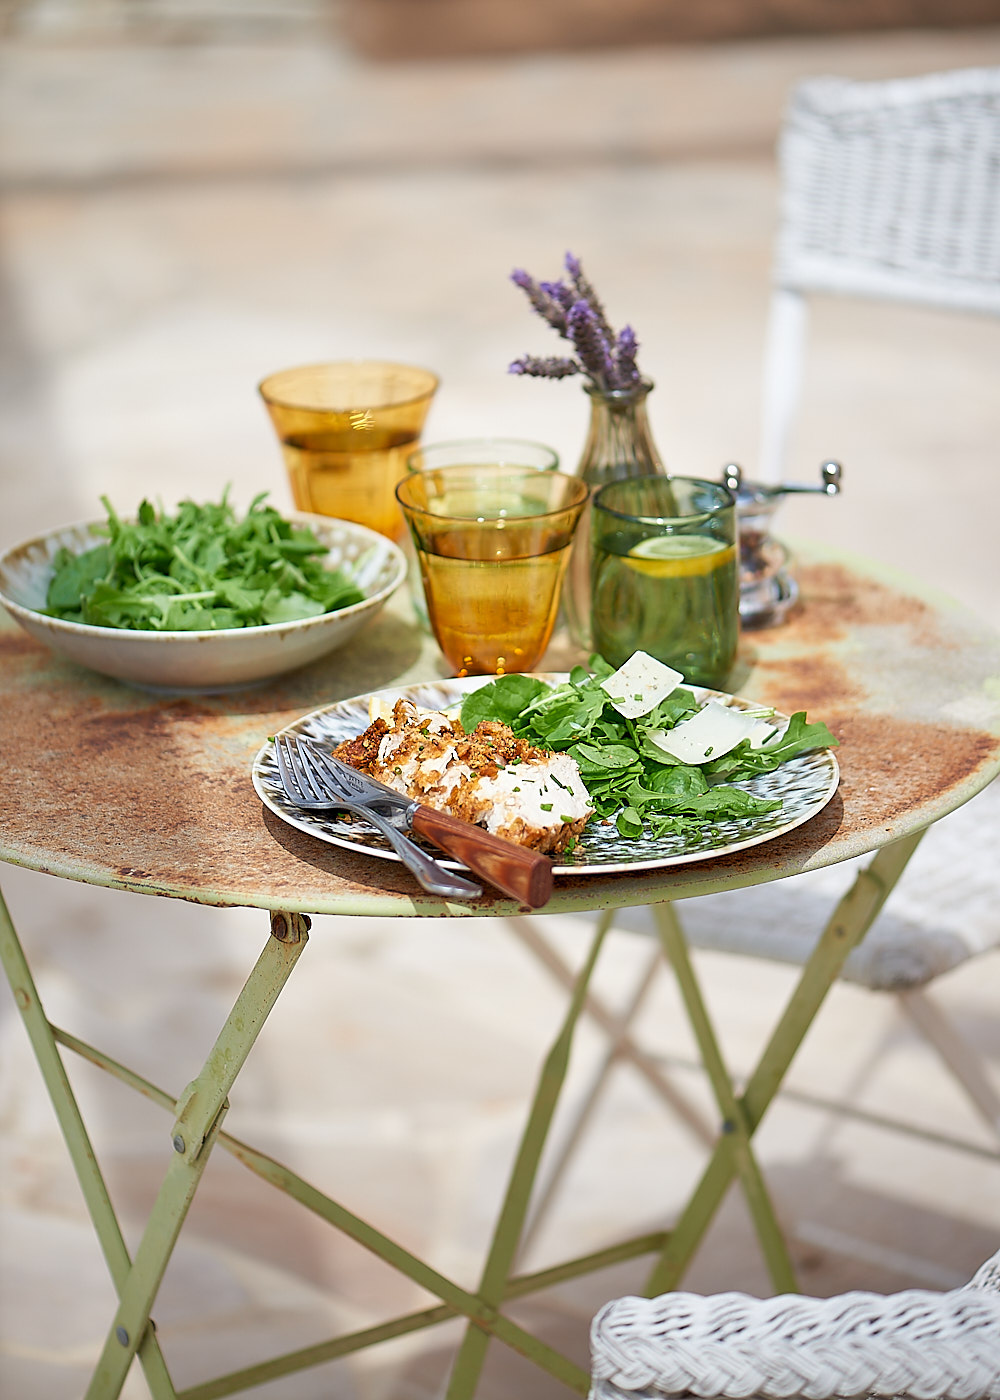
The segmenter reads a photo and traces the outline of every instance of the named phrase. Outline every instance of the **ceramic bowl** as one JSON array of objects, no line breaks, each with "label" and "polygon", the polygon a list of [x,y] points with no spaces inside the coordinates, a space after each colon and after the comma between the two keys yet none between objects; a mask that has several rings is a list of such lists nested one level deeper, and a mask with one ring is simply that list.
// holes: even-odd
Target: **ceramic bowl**
[{"label": "ceramic bowl", "polygon": [[331,569],[350,564],[359,568],[357,580],[365,601],[320,616],[292,622],[213,631],[165,632],[108,628],[58,619],[43,614],[56,551],[63,547],[79,553],[101,541],[94,521],[67,526],[7,550],[0,558],[0,602],[22,628],[60,654],[88,668],[148,690],[170,693],[217,693],[257,684],[310,663],[342,646],[372,621],[406,576],[406,560],[400,548],[385,537],[352,521],[290,511],[285,518],[311,527],[328,551],[326,562]]}]

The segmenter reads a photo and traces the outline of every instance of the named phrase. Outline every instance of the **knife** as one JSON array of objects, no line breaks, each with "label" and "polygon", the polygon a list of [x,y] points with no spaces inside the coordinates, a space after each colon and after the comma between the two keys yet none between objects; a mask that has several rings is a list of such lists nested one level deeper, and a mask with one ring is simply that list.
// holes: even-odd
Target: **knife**
[{"label": "knife", "polygon": [[477,825],[424,805],[344,763],[312,741],[300,737],[336,788],[362,806],[388,809],[394,823],[424,838],[458,860],[470,870],[522,904],[533,909],[542,907],[551,896],[553,885],[552,863],[545,855],[496,836]]}]

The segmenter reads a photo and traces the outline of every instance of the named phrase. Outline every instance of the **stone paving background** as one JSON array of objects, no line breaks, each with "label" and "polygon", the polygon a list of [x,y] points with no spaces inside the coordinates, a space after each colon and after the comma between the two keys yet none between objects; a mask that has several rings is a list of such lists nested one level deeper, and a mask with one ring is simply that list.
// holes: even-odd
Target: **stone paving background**
[{"label": "stone paving background", "polygon": [[[94,513],[101,492],[126,510],[148,492],[171,504],[183,494],[290,497],[255,385],[268,370],[312,359],[376,355],[430,365],[442,376],[426,439],[505,432],[550,442],[572,464],[581,447],[587,412],[578,385],[525,382],[504,374],[514,355],[556,348],[506,277],[514,265],[553,276],[567,247],[582,257],[614,320],[637,326],[656,442],[674,470],[716,474],[729,459],[754,467],[761,354],[777,193],[774,144],[789,85],[821,71],[870,78],[1000,62],[1000,27],[380,64],[354,54],[338,29],[335,5],[7,2],[0,16],[0,544]],[[462,1280],[472,1280],[537,1061],[555,1026],[563,997],[501,923],[316,921],[308,976],[293,978],[244,1074],[226,1127],[281,1158]],[[997,1143],[885,996],[837,987],[759,1141],[807,1289],[951,1287],[1000,1243]],[[1000,324],[990,319],[835,301],[816,307],[804,405],[789,473],[810,481],[830,454],[845,463],[844,496],[784,504],[778,530],[880,556],[1000,624],[997,557]],[[260,914],[174,905],[4,869],[3,887],[55,1020],[178,1090],[202,1060],[266,933]],[[353,1246],[339,1242],[221,1156],[214,1158],[154,1314],[179,1386],[425,1301]],[[8,992],[0,992],[0,1393],[28,1400],[81,1396],[113,1310],[113,1295]],[[697,1175],[701,1151],[624,1070],[529,1262],[542,1264],[603,1241],[610,1230],[662,1225]],[[998,799],[990,790],[930,833],[887,917],[967,931],[983,948],[996,941]],[[75,1064],[71,1070],[133,1242],[170,1152],[161,1114]],[[420,1400],[437,1394],[456,1333],[449,1328],[257,1390],[263,1400]],[[791,984],[789,970],[705,953],[699,959],[734,1069],[748,1066]],[[987,952],[934,987],[998,1078],[1000,960]],[[742,1204],[732,1197],[688,1279],[697,1288],[768,1288]],[[624,1267],[522,1306],[583,1360],[588,1317],[605,1298],[641,1284],[641,1271]],[[744,897],[740,917],[808,927],[846,877],[838,871]],[[703,1097],[669,978],[660,980],[643,1032]],[[494,1347],[483,1395],[556,1396],[559,1388]],[[640,928],[617,935],[600,974],[612,998],[649,946]],[[815,1102],[840,1097],[964,1145],[844,1121]],[[557,935],[569,958],[582,952],[582,924],[567,920]],[[689,919],[726,919],[731,905],[705,900]],[[601,1050],[587,1031],[573,1079]],[[147,1394],[137,1372],[124,1393]]]}]

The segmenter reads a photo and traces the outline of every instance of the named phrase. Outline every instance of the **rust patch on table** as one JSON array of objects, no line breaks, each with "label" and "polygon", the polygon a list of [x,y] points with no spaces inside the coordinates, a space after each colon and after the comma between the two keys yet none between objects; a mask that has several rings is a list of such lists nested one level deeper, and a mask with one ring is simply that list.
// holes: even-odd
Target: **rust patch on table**
[{"label": "rust patch on table", "polygon": [[787,715],[805,709],[810,719],[824,719],[829,724],[829,713],[856,708],[866,697],[866,689],[847,668],[835,658],[818,651],[790,658],[759,656],[755,670],[753,699],[772,706]]},{"label": "rust patch on table", "polygon": [[949,792],[971,779],[984,764],[996,756],[997,738],[987,733],[948,725],[919,722],[886,715],[857,713],[834,717],[831,727],[841,742],[836,754],[841,768],[841,792],[849,825],[856,830],[890,825],[902,815],[926,807],[939,810],[946,805]]},{"label": "rust patch on table", "polygon": [[931,605],[918,597],[901,593],[873,578],[861,575],[836,562],[804,564],[798,571],[802,605],[793,610],[782,630],[788,640],[805,642],[810,647],[845,638],[855,626],[908,627],[913,643],[932,648],[954,646],[953,640],[941,630],[939,615]]},{"label": "rust patch on table", "polygon": [[15,630],[6,630],[0,631],[0,658],[17,657],[22,656],[30,652],[38,653],[38,643],[19,627]]},{"label": "rust patch on table", "polygon": [[143,765],[148,764],[151,747],[155,745],[161,754],[168,755],[178,751],[171,711],[146,710],[140,711],[119,711],[85,716],[79,728],[74,752],[78,758],[90,761],[112,759],[138,769],[140,777]]}]

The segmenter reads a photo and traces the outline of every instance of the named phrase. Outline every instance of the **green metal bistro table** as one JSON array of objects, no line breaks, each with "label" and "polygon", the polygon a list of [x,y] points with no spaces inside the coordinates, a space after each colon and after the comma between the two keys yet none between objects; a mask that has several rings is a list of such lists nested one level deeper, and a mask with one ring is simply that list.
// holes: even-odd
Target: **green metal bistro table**
[{"label": "green metal bistro table", "polygon": [[[157,1085],[48,1020],[6,905],[0,899],[0,952],[47,1087],[119,1300],[86,1396],[113,1400],[137,1356],[154,1400],[211,1400],[457,1317],[467,1322],[448,1385],[451,1400],[473,1396],[490,1339],[513,1348],[582,1395],[589,1380],[579,1365],[512,1320],[504,1306],[547,1287],[627,1259],[651,1256],[650,1293],[676,1286],[732,1181],[744,1190],[776,1288],[795,1288],[792,1267],[754,1151],[754,1134],[844,960],[873,922],[926,828],[981,790],[1000,770],[1000,639],[951,602],[866,561],[802,546],[798,549],[802,602],[782,628],[744,635],[730,689],[787,712],[805,709],[837,733],[842,778],[838,794],[814,820],[766,844],[719,858],[643,873],[561,878],[545,913],[603,910],[567,1000],[563,1021],[543,1064],[476,1289],[462,1287],[288,1168],[222,1130],[241,1068],[288,978],[306,952],[310,916],[511,916],[522,912],[502,897],[450,905],[423,894],[400,865],[325,845],[279,822],[263,808],[250,782],[251,762],[266,736],[307,711],[359,693],[440,676],[437,650],[414,626],[408,598],[397,596],[359,644],[269,688],[216,697],[172,698],[147,695],[62,662],[5,620],[0,626],[0,859],[58,877],[215,906],[247,906],[269,911],[262,951],[200,1072],[187,1087]],[[517,1273],[516,1258],[534,1181],[598,955],[619,908],[653,905],[663,950],[678,982],[716,1099],[720,1122],[702,1178],[672,1229],[623,1240],[532,1274]],[[218,1147],[428,1291],[436,1305],[178,1390],[174,1386],[152,1321],[158,1288],[211,1152]],[[762,883],[868,854],[872,857],[835,909],[741,1094],[730,1081],[687,949],[675,903],[700,895]],[[63,1061],[69,1050],[162,1106],[172,1153],[154,1206],[134,1253],[126,1244]],[[552,652],[544,667],[561,670],[573,658]]]}]

